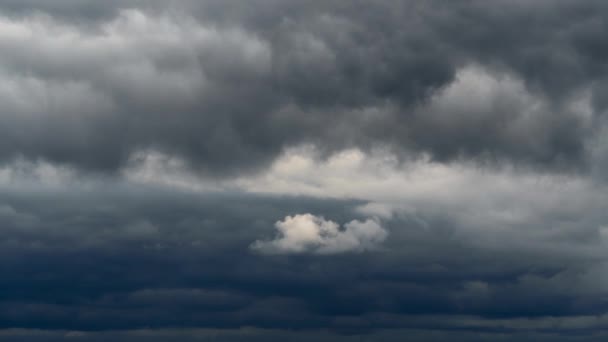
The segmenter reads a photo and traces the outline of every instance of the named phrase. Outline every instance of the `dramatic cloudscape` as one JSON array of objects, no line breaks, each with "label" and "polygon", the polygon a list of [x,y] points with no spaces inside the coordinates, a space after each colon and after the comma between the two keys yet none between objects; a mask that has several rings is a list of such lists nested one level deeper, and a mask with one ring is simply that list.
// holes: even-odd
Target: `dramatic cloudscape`
[{"label": "dramatic cloudscape", "polygon": [[398,341],[608,341],[608,2],[604,1],[536,0],[449,1],[385,0],[174,0],[0,0],[0,341]]}]

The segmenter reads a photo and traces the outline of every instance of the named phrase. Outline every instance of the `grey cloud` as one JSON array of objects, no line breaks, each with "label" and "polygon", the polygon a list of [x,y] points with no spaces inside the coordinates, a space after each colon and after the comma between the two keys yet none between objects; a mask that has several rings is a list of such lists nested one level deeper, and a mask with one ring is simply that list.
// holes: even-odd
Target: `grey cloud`
[{"label": "grey cloud", "polygon": [[459,331],[439,332],[422,329],[404,329],[396,331],[384,331],[369,335],[339,335],[323,331],[313,332],[295,332],[287,330],[278,330],[241,328],[243,329],[223,330],[194,329],[182,331],[168,329],[162,330],[146,329],[130,331],[96,332],[62,331],[42,331],[17,329],[3,332],[0,336],[0,340],[24,342],[35,341],[64,341],[68,339],[91,342],[112,340],[119,342],[158,341],[177,340],[188,342],[193,341],[207,341],[211,338],[215,341],[241,341],[245,338],[249,341],[282,341],[287,339],[291,341],[309,341],[313,339],[317,341],[349,341],[356,339],[363,341],[401,341],[405,336],[411,341],[420,342],[451,341],[471,341],[475,342],[490,341],[511,341],[511,338],[515,338],[519,341],[556,341],[560,342],[587,341],[603,341],[606,337],[604,333],[585,335],[571,334],[573,335],[562,336],[550,333],[543,333],[508,335],[501,332],[477,332]]},{"label": "grey cloud", "polygon": [[[605,171],[607,166],[605,47],[606,3],[598,1],[312,1],[154,1],[0,0],[0,269],[0,340],[12,341],[271,340],[554,341],[605,341],[608,223]],[[312,238],[275,233],[298,213],[309,213],[314,224]]]},{"label": "grey cloud", "polygon": [[[599,104],[602,46],[595,37],[602,31],[600,3],[538,2],[499,5],[473,1],[462,4],[408,1],[392,2],[379,1],[353,4],[261,1],[256,3],[184,2],[167,7],[155,2],[145,5],[135,1],[119,5],[110,2],[98,11],[111,13],[93,21],[84,13],[61,14],[72,2],[54,4],[2,2],[0,6],[37,9],[51,14],[50,18],[29,13],[3,18],[0,40],[3,92],[1,155],[5,161],[23,155],[95,170],[114,170],[123,167],[131,154],[142,149],[156,149],[185,158],[196,169],[218,175],[262,168],[286,147],[304,143],[318,143],[330,152],[347,147],[387,146],[404,155],[426,152],[441,162],[466,157],[572,169],[586,168],[589,161],[586,146],[601,112]],[[472,64],[492,75],[522,83],[515,93],[484,93],[491,105],[479,108],[464,99],[439,108],[433,103],[443,90],[461,86],[456,76]],[[571,105],[581,92],[592,90],[591,114],[581,114],[582,109]]]}]

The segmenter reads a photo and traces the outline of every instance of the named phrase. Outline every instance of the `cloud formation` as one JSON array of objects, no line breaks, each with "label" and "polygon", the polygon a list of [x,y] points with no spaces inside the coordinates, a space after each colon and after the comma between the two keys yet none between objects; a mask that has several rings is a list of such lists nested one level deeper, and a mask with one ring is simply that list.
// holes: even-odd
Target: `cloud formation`
[{"label": "cloud formation", "polygon": [[257,241],[251,245],[252,249],[266,253],[299,253],[332,254],[353,251],[362,251],[375,248],[380,243],[386,239],[388,232],[380,226],[376,220],[369,219],[362,221],[354,220],[345,224],[343,229],[335,222],[309,214],[300,214],[292,216],[287,216],[284,220],[274,223],[279,235],[272,241]]},{"label": "cloud formation", "polygon": [[606,42],[608,4],[604,1],[441,1],[395,0],[345,1],[106,0],[0,0],[0,341],[57,341],[69,338],[85,341],[240,340],[397,341],[605,341],[608,324],[608,251],[608,182]]},{"label": "cloud formation", "polygon": [[[180,2],[165,6],[158,2],[143,3],[136,1],[91,6],[75,1],[47,3],[3,1],[0,5],[8,11],[0,20],[0,60],[1,138],[0,159],[11,162],[14,158],[41,159],[91,171],[118,171],[136,154],[150,149],[178,156],[199,172],[220,176],[263,169],[287,148],[313,143],[332,153],[347,148],[389,147],[401,158],[426,154],[439,161],[448,162],[462,158],[513,163],[559,170],[587,170],[592,162],[588,149],[602,120],[602,80],[597,78],[603,49],[597,38],[602,29],[597,3],[574,4],[565,2],[505,6],[499,14],[492,5],[475,2],[465,5],[410,1],[375,1],[344,6],[332,1],[324,3],[261,1],[260,7],[242,3],[227,6],[218,1]],[[525,21],[528,13],[543,14],[543,23],[518,23],[526,35],[514,35],[511,22]],[[582,14],[579,22],[567,15],[574,12]]]}]

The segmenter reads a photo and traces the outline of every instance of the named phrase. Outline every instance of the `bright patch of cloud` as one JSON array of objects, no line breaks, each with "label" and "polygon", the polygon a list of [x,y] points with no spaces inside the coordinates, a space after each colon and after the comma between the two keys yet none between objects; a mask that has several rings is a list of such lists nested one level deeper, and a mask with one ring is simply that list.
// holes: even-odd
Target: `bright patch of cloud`
[{"label": "bright patch of cloud", "polygon": [[362,251],[376,248],[388,236],[388,232],[374,219],[363,221],[354,220],[345,224],[343,229],[335,222],[310,214],[302,214],[291,216],[287,216],[284,220],[276,222],[275,226],[279,232],[275,240],[265,241],[256,241],[251,247],[255,250],[263,253],[276,254],[300,253],[331,254],[353,251]]}]

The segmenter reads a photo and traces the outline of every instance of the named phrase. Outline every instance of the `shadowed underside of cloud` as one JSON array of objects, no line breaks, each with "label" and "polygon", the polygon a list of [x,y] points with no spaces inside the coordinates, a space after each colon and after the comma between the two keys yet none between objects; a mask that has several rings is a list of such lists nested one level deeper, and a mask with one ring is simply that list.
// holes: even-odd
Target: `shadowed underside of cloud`
[{"label": "shadowed underside of cloud", "polygon": [[338,335],[329,333],[325,331],[303,332],[295,332],[287,330],[279,330],[243,328],[232,330],[208,330],[204,329],[164,330],[154,330],[146,329],[130,331],[95,332],[63,331],[49,331],[11,330],[0,333],[0,341],[41,341],[50,342],[70,340],[92,341],[93,342],[110,340],[119,342],[162,341],[177,340],[187,342],[214,340],[221,342],[246,341],[308,341],[312,340],[325,342],[358,340],[363,341],[401,341],[405,338],[414,342],[428,342],[451,341],[455,340],[455,335],[459,335],[463,341],[481,342],[492,341],[509,341],[514,340],[528,342],[544,342],[555,341],[560,342],[589,341],[603,341],[607,336],[601,332],[592,336],[582,336],[575,334],[568,336],[562,336],[550,333],[519,334],[511,335],[502,333],[472,332],[442,332],[420,329],[408,329],[380,331],[372,334],[358,335]]},{"label": "shadowed underside of cloud", "polygon": [[[81,331],[92,341],[117,330],[150,329],[146,334],[164,336],[163,329],[174,328],[178,337],[191,328],[224,329],[217,335],[229,339],[243,326],[278,330],[277,336],[293,336],[280,330],[298,331],[305,336],[332,336],[339,339],[354,334],[371,340],[384,338],[383,330],[393,338],[416,335],[421,341],[456,329],[466,341],[468,332],[484,332],[486,341],[497,337],[581,335],[590,338],[605,327],[605,302],[598,300],[605,294],[606,245],[605,226],[608,219],[602,207],[608,192],[583,180],[565,182],[508,172],[474,176],[479,170],[445,168],[422,164],[399,180],[387,173],[388,185],[374,179],[374,161],[361,162],[358,168],[344,160],[318,166],[327,182],[322,188],[337,193],[342,180],[356,177],[372,201],[319,198],[328,196],[312,192],[313,197],[256,194],[251,192],[185,191],[158,184],[72,182],[68,190],[59,176],[44,184],[12,180],[2,185],[0,264],[6,275],[0,279],[0,327],[25,329],[24,336],[36,335],[31,329]],[[297,181],[309,182],[296,174],[282,175],[297,188]],[[289,216],[277,222],[277,217],[300,211],[312,214]],[[385,211],[386,216],[366,222],[366,217]],[[120,338],[138,340],[128,332],[116,333]],[[273,253],[261,253],[250,246],[255,241],[254,247],[271,249]],[[382,186],[388,186],[395,191],[385,198]],[[282,230],[275,240],[263,240],[277,230]],[[60,332],[40,332],[41,336],[61,336]],[[273,337],[259,330],[260,339]],[[405,328],[424,331],[389,331]],[[343,227],[333,222],[350,222]],[[340,172],[356,172],[344,177]]]}]

